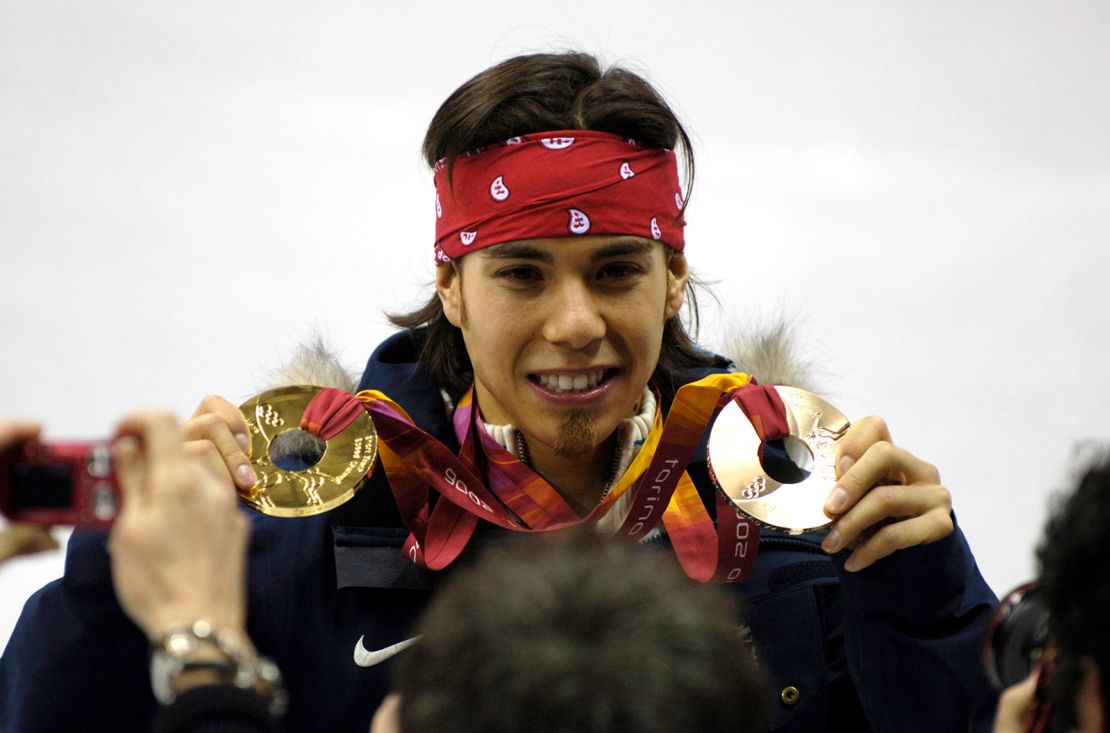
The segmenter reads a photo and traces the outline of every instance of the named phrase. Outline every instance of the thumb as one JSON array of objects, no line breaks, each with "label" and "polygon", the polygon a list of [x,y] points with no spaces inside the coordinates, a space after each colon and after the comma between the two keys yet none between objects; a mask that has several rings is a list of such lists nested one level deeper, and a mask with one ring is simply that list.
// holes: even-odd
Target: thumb
[{"label": "thumb", "polygon": [[1024,722],[1028,715],[1035,695],[1038,672],[1035,671],[1023,681],[1004,690],[1000,697],[993,729],[993,733],[1021,733],[1024,729]]},{"label": "thumb", "polygon": [[122,495],[125,502],[136,502],[141,500],[145,493],[145,458],[140,448],[138,438],[131,436],[123,436],[115,441],[112,447],[113,457]]},{"label": "thumb", "polygon": [[58,543],[50,534],[47,528],[26,524],[11,524],[0,533],[0,562],[16,556],[29,554],[58,548]]}]

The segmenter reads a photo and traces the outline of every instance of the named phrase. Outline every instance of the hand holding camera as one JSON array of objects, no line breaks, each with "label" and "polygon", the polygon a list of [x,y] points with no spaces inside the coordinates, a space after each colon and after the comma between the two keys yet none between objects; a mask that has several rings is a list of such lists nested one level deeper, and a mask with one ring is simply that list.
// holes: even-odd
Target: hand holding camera
[{"label": "hand holding camera", "polygon": [[244,626],[243,560],[250,523],[236,508],[236,492],[224,470],[213,471],[209,461],[188,446],[175,418],[165,414],[145,413],[122,420],[114,442],[51,443],[39,441],[40,425],[0,420],[0,510],[12,523],[0,532],[0,559],[58,547],[48,531],[53,524],[111,528],[110,548],[114,582],[122,607],[150,638],[156,638],[171,626],[203,618],[233,634]]},{"label": "hand holding camera", "polygon": [[114,453],[124,503],[109,540],[113,580],[122,607],[153,641],[173,626],[204,619],[219,629],[241,634],[245,624],[244,560],[250,522],[237,508],[236,492],[225,474],[212,471],[204,460],[188,452],[176,420],[166,414],[147,413],[129,417],[120,423]]},{"label": "hand holding camera", "polygon": [[995,722],[995,733],[1074,731],[1081,733],[1106,733],[1110,694],[1110,627],[1106,611],[1110,603],[1110,574],[1105,559],[1110,553],[1110,448],[1096,445],[1093,458],[1077,474],[1074,488],[1055,505],[1037,550],[1038,581],[1008,594],[1000,604],[988,636],[988,665],[1000,689],[1004,686]]},{"label": "hand holding camera", "polygon": [[57,548],[59,543],[51,536],[48,527],[18,521],[7,512],[5,499],[11,494],[5,491],[4,475],[5,467],[5,457],[12,455],[24,444],[37,438],[41,428],[37,424],[0,420],[0,514],[7,514],[13,522],[0,531],[0,563],[16,556],[25,555]]},{"label": "hand holding camera", "polygon": [[1004,596],[995,611],[988,629],[985,650],[985,659],[988,675],[1001,694],[994,727],[995,733],[1021,733],[1027,730],[1047,733],[1051,731],[1052,708],[1048,693],[1055,669],[1054,660],[1055,654],[1049,634],[1049,613],[1040,586],[1034,581],[1022,585]]}]

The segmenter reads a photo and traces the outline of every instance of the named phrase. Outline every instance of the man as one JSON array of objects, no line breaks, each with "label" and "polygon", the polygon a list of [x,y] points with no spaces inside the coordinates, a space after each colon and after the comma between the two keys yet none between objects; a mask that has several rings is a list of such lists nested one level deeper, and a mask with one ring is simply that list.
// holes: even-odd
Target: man
[{"label": "man", "polygon": [[[1110,575],[1107,571],[1106,559],[1110,554],[1110,456],[1105,453],[1083,471],[1074,490],[1061,503],[1048,521],[1038,552],[1040,584],[1049,613],[1050,636],[1054,647],[1054,684],[1047,694],[1053,707],[1052,730],[1073,730],[1079,733],[1104,733],[1107,729],[1107,702],[1110,698],[1110,625],[1105,612],[1110,605]],[[1035,675],[1002,695],[995,727],[997,733],[1016,733],[1025,729],[1025,721],[1033,702],[1037,681]]]},{"label": "man", "polygon": [[[926,731],[989,727],[994,699],[977,659],[992,597],[951,515],[951,500],[934,467],[894,444],[879,418],[859,419],[839,445],[838,482],[824,505],[834,524],[826,536],[758,532],[718,501],[698,437],[708,420],[685,385],[727,393],[748,384],[728,361],[697,349],[680,318],[688,283],[676,147],[693,173],[687,135],[659,94],[639,76],[578,53],[511,58],[469,80],[443,104],[429,127],[424,150],[437,182],[436,294],[423,309],[394,320],[405,329],[378,346],[360,382],[367,406],[398,435],[413,439],[403,455],[388,444],[368,486],[337,511],[293,522],[255,517],[247,630],[261,651],[276,658],[290,690],[289,724],[295,729],[360,730],[387,689],[389,659],[408,646],[414,620],[446,566],[466,548],[497,541],[501,527],[546,531],[587,520],[600,531],[672,546],[687,573],[700,579],[744,578],[731,586],[751,600],[753,637],[773,686],[773,731],[873,730]],[[72,723],[77,709],[121,731],[153,706],[144,686],[140,639],[114,614],[99,539],[71,541],[71,567],[64,582],[31,599],[0,672],[30,680],[2,703],[12,727]],[[219,451],[233,479],[245,492],[256,482],[247,455],[247,424],[228,401],[210,397],[185,429],[199,444]],[[668,456],[662,418],[698,415],[684,435],[691,453],[651,476],[670,479],[673,503],[635,489],[651,461]],[[98,673],[97,659],[110,653],[124,661],[110,678]],[[129,700],[135,716],[115,715],[102,699]],[[83,631],[92,615],[107,628],[93,639]],[[59,686],[66,690],[66,707],[55,706]]]}]

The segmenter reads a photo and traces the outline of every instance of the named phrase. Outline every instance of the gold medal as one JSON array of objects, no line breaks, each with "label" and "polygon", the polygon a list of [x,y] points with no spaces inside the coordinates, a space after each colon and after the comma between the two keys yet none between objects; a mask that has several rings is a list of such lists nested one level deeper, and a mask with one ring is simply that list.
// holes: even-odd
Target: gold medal
[{"label": "gold medal", "polygon": [[775,387],[785,406],[790,435],[781,442],[789,460],[780,451],[764,450],[764,462],[760,460],[761,440],[737,402],[729,402],[719,413],[712,427],[708,444],[709,470],[715,484],[739,512],[763,526],[793,534],[799,534],[827,526],[831,521],[823,512],[824,502],[836,481],[835,465],[837,444],[851,424],[835,407],[816,395],[801,389],[779,386]]},{"label": "gold medal", "polygon": [[291,386],[264,392],[244,402],[239,408],[247,422],[251,438],[251,464],[259,480],[252,488],[240,493],[240,499],[264,514],[285,517],[310,516],[331,510],[350,500],[361,487],[373,466],[377,453],[377,433],[369,416],[364,411],[344,430],[329,440],[324,441],[301,430],[299,426],[306,407],[322,388],[311,386]]}]

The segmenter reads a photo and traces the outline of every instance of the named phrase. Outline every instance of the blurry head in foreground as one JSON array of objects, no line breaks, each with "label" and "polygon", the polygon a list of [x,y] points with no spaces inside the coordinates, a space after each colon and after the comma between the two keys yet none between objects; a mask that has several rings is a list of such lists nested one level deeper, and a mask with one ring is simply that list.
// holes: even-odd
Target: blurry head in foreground
[{"label": "blurry head in foreground", "polygon": [[606,540],[589,533],[572,533],[554,540],[526,536],[491,550],[448,582],[420,623],[421,638],[399,661],[395,688],[400,694],[401,729],[407,733],[579,731],[583,732],[761,731],[766,729],[765,686],[745,634],[737,601],[723,587],[699,585],[685,577],[670,557],[647,548]]},{"label": "blurry head in foreground", "polygon": [[1038,553],[1041,584],[1049,610],[1051,635],[1056,645],[1058,658],[1053,695],[1060,722],[1084,732],[1105,730],[1106,701],[1110,699],[1110,547],[1110,453],[1104,450],[1080,476],[1075,489],[1055,510],[1046,527]]}]

